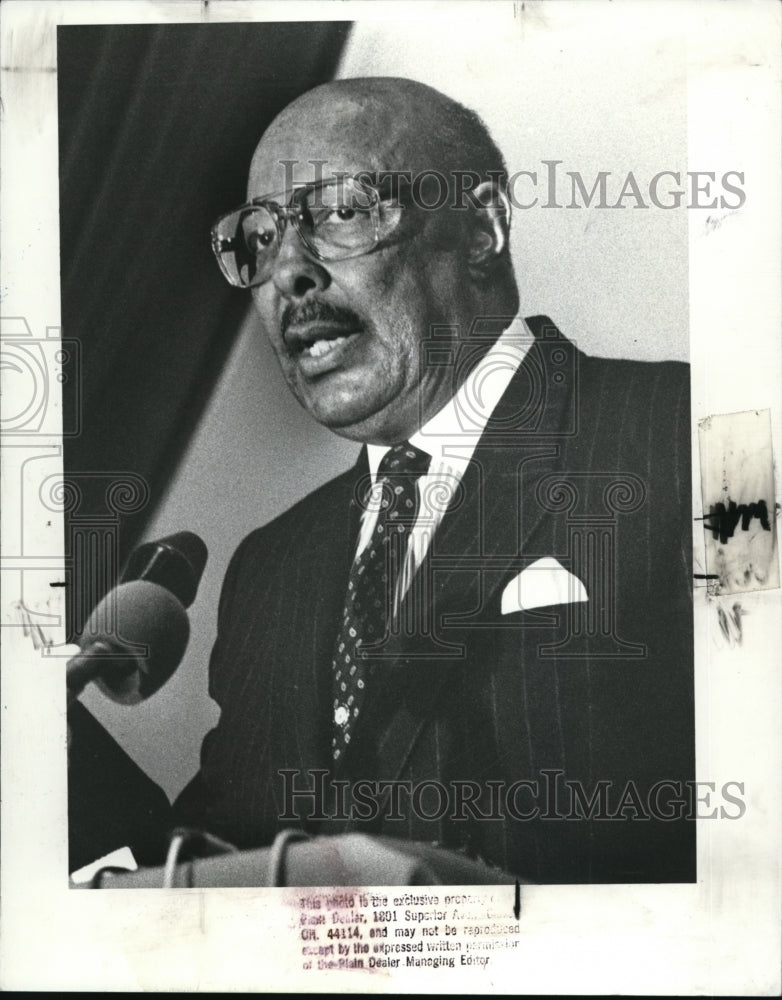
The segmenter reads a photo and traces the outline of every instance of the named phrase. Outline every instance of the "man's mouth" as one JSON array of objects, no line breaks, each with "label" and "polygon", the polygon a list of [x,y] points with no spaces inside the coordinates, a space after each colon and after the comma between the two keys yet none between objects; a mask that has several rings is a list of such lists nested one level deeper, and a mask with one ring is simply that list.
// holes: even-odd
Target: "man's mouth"
[{"label": "man's mouth", "polygon": [[283,315],[281,327],[285,344],[290,355],[304,365],[304,374],[317,375],[328,370],[333,364],[337,364],[344,353],[347,342],[362,332],[364,328],[358,316],[350,310],[322,302],[309,302],[295,306],[289,306]]},{"label": "man's mouth", "polygon": [[316,321],[296,326],[290,326],[285,335],[285,342],[291,354],[309,357],[321,357],[335,350],[350,338],[360,332],[360,327]]}]

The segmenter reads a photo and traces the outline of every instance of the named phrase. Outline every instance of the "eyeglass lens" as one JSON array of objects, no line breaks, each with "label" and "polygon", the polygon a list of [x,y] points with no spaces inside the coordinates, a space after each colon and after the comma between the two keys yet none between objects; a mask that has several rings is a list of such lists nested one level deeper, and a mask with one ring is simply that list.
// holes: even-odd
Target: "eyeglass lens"
[{"label": "eyeglass lens", "polygon": [[376,222],[371,194],[346,180],[296,192],[287,208],[272,196],[262,204],[243,207],[219,220],[213,232],[213,245],[228,279],[234,284],[246,287],[268,280],[279,249],[286,216],[293,218],[293,225],[306,247],[327,260],[339,259],[369,251],[376,241]]}]

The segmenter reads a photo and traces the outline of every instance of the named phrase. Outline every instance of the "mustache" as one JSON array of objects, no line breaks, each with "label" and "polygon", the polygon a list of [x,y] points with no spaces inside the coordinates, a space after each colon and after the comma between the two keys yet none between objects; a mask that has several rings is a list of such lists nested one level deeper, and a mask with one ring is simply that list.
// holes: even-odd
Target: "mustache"
[{"label": "mustache", "polygon": [[352,310],[316,300],[298,304],[290,303],[285,307],[281,319],[281,331],[284,338],[290,326],[317,321],[338,323],[358,328],[362,325],[360,318]]}]

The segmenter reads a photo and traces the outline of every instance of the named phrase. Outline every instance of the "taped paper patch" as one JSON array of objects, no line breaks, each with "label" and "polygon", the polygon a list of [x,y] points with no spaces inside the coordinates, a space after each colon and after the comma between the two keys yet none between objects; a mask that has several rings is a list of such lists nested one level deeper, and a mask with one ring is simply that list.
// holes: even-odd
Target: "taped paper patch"
[{"label": "taped paper patch", "polygon": [[766,409],[710,416],[699,423],[699,435],[706,571],[712,582],[710,592],[718,595],[779,588],[770,410]]}]

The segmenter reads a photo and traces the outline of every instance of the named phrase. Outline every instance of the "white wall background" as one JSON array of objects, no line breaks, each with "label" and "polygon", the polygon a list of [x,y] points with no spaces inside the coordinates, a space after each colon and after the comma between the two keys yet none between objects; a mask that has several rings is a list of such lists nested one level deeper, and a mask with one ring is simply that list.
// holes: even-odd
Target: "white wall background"
[{"label": "white wall background", "polygon": [[[476,6],[452,4],[453,17],[434,21],[405,4],[405,20],[361,22],[350,39],[341,65],[341,76],[407,76],[432,85],[480,113],[506,157],[510,171],[537,170],[540,203],[545,201],[543,160],[562,160],[559,171],[579,171],[589,191],[599,170],[613,172],[614,203],[628,170],[642,183],[661,170],[687,171],[686,73],[684,40],[678,33],[676,6],[651,3],[608,4],[587,2],[515,4],[515,10],[490,3]],[[596,355],[687,359],[687,210],[647,209],[545,209],[540,206],[514,212],[512,246],[524,314],[546,313],[580,347]],[[529,182],[519,181],[519,201],[531,201]],[[561,204],[570,202],[570,180],[563,176]]]},{"label": "white wall background", "polygon": [[[542,187],[542,160],[563,160],[560,170],[580,171],[589,190],[599,170],[611,171],[609,202],[615,201],[626,173],[632,170],[642,186],[659,170],[687,170],[686,72],[684,43],[678,34],[677,5],[635,3],[626,5],[579,3],[453,5],[433,18],[427,4],[404,4],[404,17],[390,18],[384,4],[377,18],[358,21],[343,57],[340,76],[405,75],[433,85],[481,113],[506,156],[510,170],[538,170]],[[146,535],[151,538],[185,528],[199,532],[211,550],[197,601],[191,609],[192,639],[184,662],[170,683],[146,704],[127,710],[89,691],[83,699],[155,780],[173,796],[197,769],[201,737],[216,721],[219,712],[207,695],[207,662],[215,631],[218,595],[227,562],[241,537],[350,464],[358,449],[315,424],[289,396],[271,351],[249,312],[233,355]],[[512,245],[524,314],[547,313],[572,340],[589,353],[652,359],[688,357],[688,210],[634,209],[629,199],[624,209],[532,209],[514,212]],[[560,200],[569,203],[569,183]]]}]

